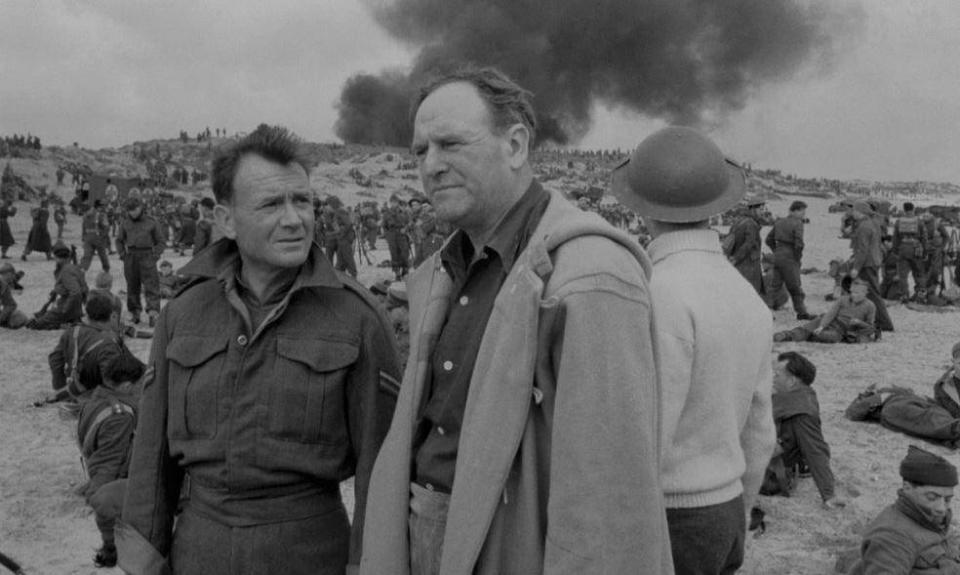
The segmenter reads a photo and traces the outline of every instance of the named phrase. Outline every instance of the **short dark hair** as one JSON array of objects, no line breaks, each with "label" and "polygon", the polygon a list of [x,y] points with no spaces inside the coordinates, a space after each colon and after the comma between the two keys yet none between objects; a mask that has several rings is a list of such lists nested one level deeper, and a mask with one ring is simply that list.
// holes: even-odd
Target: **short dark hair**
[{"label": "short dark hair", "polygon": [[199,204],[204,207],[209,209],[213,209],[216,205],[214,200],[208,197],[204,197],[200,200]]},{"label": "short dark hair", "polygon": [[800,200],[794,200],[789,207],[789,211],[794,212],[792,211],[797,211],[805,209],[808,207],[806,203]]},{"label": "short dark hair", "polygon": [[223,204],[231,202],[233,191],[233,183],[240,161],[245,155],[252,154],[259,155],[265,159],[285,166],[294,163],[302,167],[308,175],[310,171],[309,162],[301,139],[284,127],[261,124],[257,129],[239,141],[218,148],[212,163],[212,187],[217,202]]},{"label": "short dark hair", "polygon": [[903,203],[903,210],[906,211],[913,211],[915,207],[913,203],[908,201]]},{"label": "short dark hair", "polygon": [[87,315],[90,320],[100,322],[108,321],[114,309],[114,302],[107,294],[94,291],[90,291],[85,306],[85,310]]},{"label": "short dark hair", "polygon": [[844,275],[841,279],[840,285],[841,289],[844,293],[849,293],[853,282],[852,276],[848,275]]},{"label": "short dark hair", "polygon": [[816,367],[809,359],[797,352],[793,351],[780,353],[777,359],[779,362],[786,361],[786,371],[797,378],[806,385],[809,386],[814,382],[816,375]]},{"label": "short dark hair", "polygon": [[450,72],[436,75],[420,87],[411,108],[411,123],[421,104],[433,92],[444,85],[460,82],[468,83],[475,87],[488,108],[494,130],[502,132],[516,123],[522,123],[530,133],[530,142],[531,148],[536,138],[537,121],[532,102],[533,94],[520,86],[500,70],[492,67],[479,67],[469,64]]},{"label": "short dark hair", "polygon": [[114,383],[135,382],[141,378],[144,372],[144,366],[140,363],[124,359],[123,355],[119,355],[112,360],[106,367],[104,375],[106,379]]}]

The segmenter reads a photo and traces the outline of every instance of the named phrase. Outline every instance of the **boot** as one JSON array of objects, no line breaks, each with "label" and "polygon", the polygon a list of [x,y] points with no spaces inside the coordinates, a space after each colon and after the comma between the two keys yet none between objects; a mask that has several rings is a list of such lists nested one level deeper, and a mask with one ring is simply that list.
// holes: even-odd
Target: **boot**
[{"label": "boot", "polygon": [[114,543],[105,543],[97,552],[93,560],[95,567],[115,567],[117,563],[117,550]]}]

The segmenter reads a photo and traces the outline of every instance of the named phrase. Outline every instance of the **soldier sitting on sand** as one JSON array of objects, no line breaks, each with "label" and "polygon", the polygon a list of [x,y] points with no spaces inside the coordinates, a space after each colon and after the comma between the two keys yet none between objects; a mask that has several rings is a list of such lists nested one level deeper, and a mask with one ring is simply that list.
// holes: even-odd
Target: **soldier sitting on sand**
[{"label": "soldier sitting on sand", "polygon": [[866,529],[860,549],[860,559],[849,572],[850,575],[863,575],[869,573],[936,573],[941,574],[960,573],[960,550],[948,535],[952,516],[951,503],[958,480],[956,468],[944,458],[912,445],[900,466],[900,474],[904,481],[898,492],[897,501],[883,510]]},{"label": "soldier sitting on sand", "polygon": [[64,330],[55,348],[49,355],[49,364],[51,371],[54,394],[43,401],[47,403],[70,398],[87,397],[90,391],[101,384],[109,365],[122,355],[121,344],[114,329],[113,316],[113,300],[105,294],[94,292],[89,296],[85,306],[87,321]]},{"label": "soldier sitting on sand", "polygon": [[83,306],[88,290],[83,270],[71,261],[72,251],[65,244],[58,242],[53,247],[52,251],[56,259],[55,280],[54,288],[50,294],[49,305],[26,324],[26,328],[42,330],[60,329],[63,325],[70,325],[78,322],[82,319]]},{"label": "soldier sitting on sand", "polygon": [[[846,502],[835,494],[835,480],[830,465],[830,449],[823,437],[817,395],[812,385],[816,375],[816,366],[808,359],[795,351],[779,354],[774,370],[772,402],[774,419],[777,429],[778,449],[768,468],[761,493],[789,496],[799,470],[804,465],[808,467],[823,501],[823,506],[828,509],[843,507]],[[774,486],[775,479],[784,479]]]},{"label": "soldier sitting on sand", "polygon": [[848,276],[842,280],[841,285],[844,292],[833,304],[828,312],[801,326],[774,334],[774,342],[791,341],[810,341],[822,343],[837,343],[842,342],[857,343],[876,340],[880,332],[875,327],[876,306],[867,298],[868,284],[862,279],[852,279]]},{"label": "soldier sitting on sand", "polygon": [[0,327],[13,329],[17,329],[24,326],[28,321],[26,314],[19,310],[16,302],[13,297],[13,291],[16,289],[23,290],[17,281],[23,276],[23,272],[17,272],[10,263],[4,262],[0,267]]},{"label": "soldier sitting on sand", "polygon": [[161,299],[172,299],[178,291],[186,282],[186,278],[173,272],[173,265],[167,260],[162,260],[159,265],[159,290]]},{"label": "soldier sitting on sand", "polygon": [[107,366],[102,383],[91,392],[89,399],[82,404],[78,421],[78,442],[84,467],[88,480],[82,491],[84,498],[95,512],[96,522],[101,534],[102,543],[93,560],[96,567],[114,567],[118,561],[114,537],[114,525],[122,510],[133,436],[136,428],[136,411],[139,400],[139,390],[136,383],[143,374],[143,365],[123,361],[118,357]]}]

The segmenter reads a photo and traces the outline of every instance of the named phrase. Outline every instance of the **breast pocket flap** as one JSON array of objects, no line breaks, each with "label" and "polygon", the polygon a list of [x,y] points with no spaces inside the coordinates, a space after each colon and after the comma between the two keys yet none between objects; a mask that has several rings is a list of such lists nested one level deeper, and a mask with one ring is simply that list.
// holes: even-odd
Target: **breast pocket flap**
[{"label": "breast pocket flap", "polygon": [[194,336],[180,336],[172,339],[167,346],[166,358],[184,367],[190,368],[201,365],[226,349],[228,342],[224,339],[211,338]]},{"label": "breast pocket flap", "polygon": [[280,337],[278,341],[278,355],[285,358],[305,365],[317,372],[329,372],[344,368],[356,362],[359,354],[358,346],[350,342],[315,339],[307,340],[286,338]]}]

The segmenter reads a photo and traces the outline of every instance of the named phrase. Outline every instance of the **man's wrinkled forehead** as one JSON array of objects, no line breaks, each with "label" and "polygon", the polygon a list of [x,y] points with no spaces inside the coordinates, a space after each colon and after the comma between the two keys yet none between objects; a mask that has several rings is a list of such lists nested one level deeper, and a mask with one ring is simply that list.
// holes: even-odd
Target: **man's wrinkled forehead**
[{"label": "man's wrinkled forehead", "polygon": [[474,86],[466,82],[455,82],[440,86],[428,95],[421,103],[415,116],[414,127],[415,136],[425,137],[424,131],[429,131],[431,135],[481,127],[489,128],[491,116],[487,105]]},{"label": "man's wrinkled forehead", "polygon": [[280,193],[310,192],[309,175],[301,165],[295,162],[284,164],[277,162],[256,154],[247,154],[241,159],[233,182],[235,191],[239,186],[246,186],[257,191]]}]

